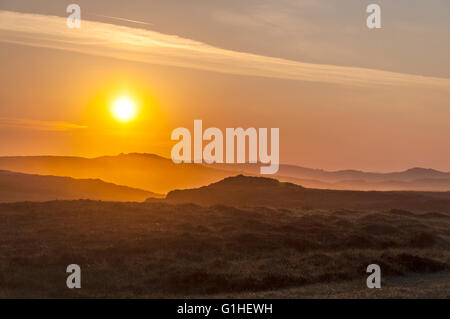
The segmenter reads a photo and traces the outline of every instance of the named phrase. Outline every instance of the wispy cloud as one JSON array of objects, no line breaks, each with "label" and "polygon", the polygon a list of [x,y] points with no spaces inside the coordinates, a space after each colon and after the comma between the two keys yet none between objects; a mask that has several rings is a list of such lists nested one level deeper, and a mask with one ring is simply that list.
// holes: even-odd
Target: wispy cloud
[{"label": "wispy cloud", "polygon": [[142,21],[127,19],[125,18],[112,16],[89,13],[87,14],[90,16],[100,17],[105,18],[120,21],[133,23],[137,24],[148,25],[154,25],[151,23]]},{"label": "wispy cloud", "polygon": [[26,119],[16,118],[0,117],[0,127],[26,129],[30,130],[47,131],[65,131],[81,129],[86,129],[88,126],[84,126],[67,122],[55,121],[46,121]]},{"label": "wispy cloud", "polygon": [[387,85],[406,86],[424,86],[450,88],[450,79],[444,78],[429,77],[370,69],[306,63],[223,49],[200,42],[172,35],[164,34],[148,30],[98,22],[83,20],[81,29],[70,29],[66,27],[66,18],[34,14],[28,14],[5,11],[0,11],[0,41],[40,47],[52,48],[140,62],[175,66],[248,76],[257,76],[314,82],[361,86]]}]

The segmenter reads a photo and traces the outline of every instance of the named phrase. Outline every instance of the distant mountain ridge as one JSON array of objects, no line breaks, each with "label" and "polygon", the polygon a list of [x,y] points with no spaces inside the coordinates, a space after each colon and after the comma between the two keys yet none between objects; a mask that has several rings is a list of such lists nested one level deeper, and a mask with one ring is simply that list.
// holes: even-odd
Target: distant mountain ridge
[{"label": "distant mountain ridge", "polygon": [[19,173],[1,170],[0,173],[0,202],[37,201],[66,200],[87,199],[109,201],[143,201],[149,197],[157,198],[162,196],[161,195],[139,189],[108,183],[98,179],[75,179],[70,177],[48,176]]},{"label": "distant mountain ridge", "polygon": [[[157,193],[166,193],[175,189],[190,189],[210,184],[240,173],[247,175],[259,176],[260,164],[176,164],[170,159],[153,154],[139,153],[113,155],[94,158],[89,158],[65,156],[30,156],[0,157],[0,169],[31,174],[62,176],[70,176],[76,178],[97,178],[107,182],[143,189]],[[330,171],[318,169],[313,169],[290,165],[281,165],[277,174],[268,176],[286,182],[290,182],[310,188],[348,190],[404,190],[427,191],[450,191],[450,172],[442,172],[434,169],[414,168],[402,172],[380,173],[352,170]]]},{"label": "distant mountain ridge", "polygon": [[368,181],[376,181],[378,182],[387,180],[406,181],[411,181],[419,179],[437,178],[450,180],[450,172],[442,172],[434,169],[414,168],[399,172],[381,173],[367,172],[355,170],[348,170],[332,171],[318,170],[286,165],[279,171],[279,175],[286,175],[294,177],[298,176],[316,178],[335,182],[347,179],[356,179],[354,180],[362,179]]},{"label": "distant mountain ridge", "polygon": [[[381,173],[352,170],[328,171],[320,169],[314,169],[291,165],[280,165],[278,173],[272,176],[282,181],[290,182],[310,188],[352,190],[406,190],[429,191],[450,191],[450,172],[442,172],[437,170],[424,168],[413,168],[399,172]],[[255,164],[239,164],[235,165],[225,164],[215,164],[212,166],[225,170],[233,171],[246,174],[258,175],[259,165]]]},{"label": "distant mountain ridge", "polygon": [[[373,181],[393,180],[406,181],[423,178],[441,178],[450,179],[450,172],[444,172],[428,168],[419,168],[419,167],[408,169],[404,171],[384,173],[368,172],[357,170],[345,170],[329,171],[321,169],[315,169],[292,165],[281,164],[279,170],[276,175],[324,180],[332,182],[336,182],[343,179],[361,179]],[[259,168],[259,164],[213,164],[213,166],[222,169],[237,171],[245,171],[253,174],[258,172]]]}]

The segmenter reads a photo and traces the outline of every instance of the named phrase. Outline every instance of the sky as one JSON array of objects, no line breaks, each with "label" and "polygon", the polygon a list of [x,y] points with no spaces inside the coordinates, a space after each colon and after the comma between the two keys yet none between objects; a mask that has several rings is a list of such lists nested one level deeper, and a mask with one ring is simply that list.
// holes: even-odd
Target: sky
[{"label": "sky", "polygon": [[[387,1],[328,0],[192,1],[138,1],[92,0],[86,1],[0,0],[0,155],[71,155],[91,157],[132,152],[156,153],[168,157],[174,142],[170,140],[171,131],[178,127],[193,128],[194,119],[202,119],[204,127],[255,127],[280,128],[280,162],[330,170],[359,169],[370,171],[396,171],[418,166],[450,171],[450,124],[450,3],[446,1],[391,0]],[[109,110],[112,103],[124,94],[137,103],[139,113],[135,121],[123,124],[112,117]],[[381,6],[382,29],[369,29],[366,25],[366,6],[374,2]],[[81,8],[81,29],[69,29],[66,25],[66,6],[76,2]]]}]

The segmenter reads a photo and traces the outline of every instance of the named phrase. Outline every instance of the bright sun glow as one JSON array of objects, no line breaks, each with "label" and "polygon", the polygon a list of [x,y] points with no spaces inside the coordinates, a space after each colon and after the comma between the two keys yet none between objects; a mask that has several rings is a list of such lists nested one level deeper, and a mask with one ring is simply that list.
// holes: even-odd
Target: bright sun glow
[{"label": "bright sun glow", "polygon": [[130,98],[126,97],[121,97],[115,101],[112,108],[112,112],[115,118],[120,121],[123,122],[128,122],[134,119],[136,115],[136,108],[135,104]]}]

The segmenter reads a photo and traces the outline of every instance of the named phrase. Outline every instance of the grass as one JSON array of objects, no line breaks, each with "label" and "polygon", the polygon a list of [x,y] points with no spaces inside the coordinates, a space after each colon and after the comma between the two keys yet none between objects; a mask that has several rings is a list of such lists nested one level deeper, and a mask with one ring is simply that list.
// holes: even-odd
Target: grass
[{"label": "grass", "polygon": [[[311,284],[330,284],[344,281],[365,280],[367,264],[376,263],[381,266],[383,276],[409,276],[414,273],[421,274],[450,270],[450,215],[437,213],[419,214],[396,210],[360,212],[356,211],[327,211],[292,209],[236,208],[223,206],[203,207],[190,204],[174,205],[159,203],[124,203],[81,200],[77,201],[57,201],[42,203],[22,203],[0,204],[0,297],[43,298],[169,297],[251,292],[265,290],[283,289]],[[69,290],[66,286],[66,266],[73,263],[80,264],[82,271],[82,289]]]}]

